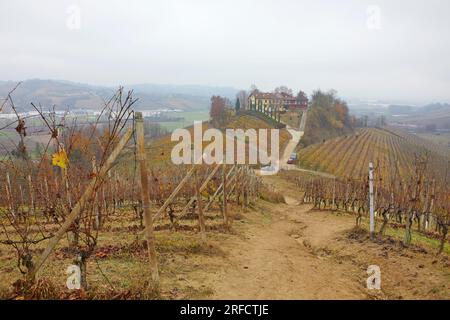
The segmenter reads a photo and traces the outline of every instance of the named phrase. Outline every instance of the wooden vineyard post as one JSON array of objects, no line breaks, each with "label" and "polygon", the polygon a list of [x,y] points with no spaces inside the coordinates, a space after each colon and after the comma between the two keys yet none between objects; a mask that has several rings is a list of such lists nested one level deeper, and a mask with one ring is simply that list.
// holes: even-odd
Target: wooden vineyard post
[{"label": "wooden vineyard post", "polygon": [[369,163],[369,196],[370,216],[370,227],[369,225],[370,235],[371,239],[375,238],[374,237],[375,224],[374,217],[374,188],[373,183],[374,179],[373,172],[374,168],[373,167],[373,163]]},{"label": "wooden vineyard post", "polygon": [[244,200],[243,193],[245,174],[245,168],[244,164],[241,168],[241,176],[239,180],[238,179],[239,183],[238,188],[236,188],[236,196],[238,201],[237,202],[238,205],[241,205],[242,210],[244,206]]},{"label": "wooden vineyard post", "polygon": [[34,213],[34,204],[33,187],[32,182],[31,175],[28,175],[28,179],[29,191],[29,197],[30,205],[29,212]]},{"label": "wooden vineyard post", "polygon": [[24,196],[23,192],[22,185],[19,184],[20,198],[21,201],[20,202],[19,207],[18,205],[19,208],[25,204]]},{"label": "wooden vineyard post", "polygon": [[51,200],[49,200],[50,198],[49,193],[49,189],[47,177],[44,177],[44,181],[45,193],[46,201],[50,202],[49,201]]},{"label": "wooden vineyard post", "polygon": [[39,257],[35,266],[34,270],[32,270],[28,276],[29,278],[34,279],[36,274],[42,266],[59,241],[79,216],[88,201],[92,198],[93,192],[99,181],[102,181],[104,177],[130,138],[133,132],[133,128],[129,128],[122,137],[115,148],[99,171],[98,175],[91,181],[75,206],[72,208],[70,213],[60,228],[49,241],[48,245]]},{"label": "wooden vineyard post", "polygon": [[114,196],[113,194],[114,200],[113,199],[114,204],[114,209],[118,208],[118,185],[117,171],[115,171],[114,174],[114,183],[113,188]]},{"label": "wooden vineyard post", "polygon": [[9,173],[8,171],[6,174],[6,183],[5,187],[8,201],[8,207],[12,213],[12,214],[15,219],[15,214],[13,210],[13,205],[12,194],[10,178]]},{"label": "wooden vineyard post", "polygon": [[137,156],[140,168],[141,184],[141,196],[144,214],[145,234],[147,242],[147,246],[150,266],[152,280],[155,285],[159,287],[159,275],[155,244],[153,225],[153,218],[149,208],[150,204],[148,180],[148,175],[146,163],[145,143],[144,136],[143,118],[141,112],[136,112],[135,117],[136,121],[137,151]]},{"label": "wooden vineyard post", "polygon": [[252,171],[248,165],[247,167],[246,190],[246,206],[247,208],[250,204],[251,189],[252,187],[251,182],[252,184],[252,178],[251,173]]},{"label": "wooden vineyard post", "polygon": [[427,229],[432,227],[432,225],[434,221],[434,217],[432,213],[434,212],[435,191],[435,179],[433,179],[431,183],[431,194],[430,198],[429,215],[429,219],[427,220],[428,224],[427,225]]},{"label": "wooden vineyard post", "polygon": [[111,171],[108,171],[108,175],[107,173],[108,179],[108,193],[109,201],[113,203],[111,204],[114,212],[115,207],[114,206],[114,202],[113,189],[114,183],[111,177]]},{"label": "wooden vineyard post", "polygon": [[241,189],[242,199],[242,209],[244,209],[246,205],[246,190],[248,183],[246,180],[247,178],[247,169],[245,165],[244,164],[243,170],[242,185]]},{"label": "wooden vineyard post", "polygon": [[[199,183],[197,169],[194,169],[194,177],[195,191],[197,202],[198,216],[200,229],[201,239],[204,244],[206,241],[205,220],[204,222],[203,207],[202,200]],[[194,167],[197,164],[193,164]]]},{"label": "wooden vineyard post", "polygon": [[[346,183],[345,200],[344,209],[346,213],[348,210],[349,193],[349,181],[347,178]],[[373,182],[372,185],[373,187]],[[372,193],[373,195],[373,190]]]},{"label": "wooden vineyard post", "polygon": [[249,201],[249,205],[255,203],[256,193],[256,183],[255,178],[252,171],[249,172],[251,172],[249,184],[248,197]]},{"label": "wooden vineyard post", "polygon": [[[73,231],[68,232],[67,236],[69,241],[69,246],[73,248],[77,247],[79,244],[79,220],[78,218],[74,221],[73,226]],[[67,173],[67,168],[61,168],[61,175],[62,183],[64,183],[64,185],[66,193],[66,198],[68,206],[68,209],[71,210],[72,208],[72,202],[70,192],[69,183],[69,179]],[[57,141],[57,149],[55,150],[62,151],[62,149],[58,142]],[[56,174],[55,177],[56,179]]]},{"label": "wooden vineyard post", "polygon": [[333,188],[332,203],[332,210],[335,210],[336,206],[335,204],[336,200],[335,202],[336,192],[336,179],[334,176],[333,181]]},{"label": "wooden vineyard post", "polygon": [[[94,228],[95,230],[99,230],[100,229],[101,219],[99,210],[98,205],[98,191],[96,190],[95,189],[93,199],[93,203],[94,217],[95,215],[94,222]],[[97,168],[95,155],[92,159],[92,170],[94,174],[97,174]]]},{"label": "wooden vineyard post", "polygon": [[228,226],[229,224],[228,214],[227,209],[227,201],[226,196],[227,198],[226,187],[227,174],[226,171],[226,165],[224,162],[223,166],[222,175],[222,180],[223,190],[222,188],[223,194],[223,202],[222,206],[224,221],[225,221],[225,225]]}]

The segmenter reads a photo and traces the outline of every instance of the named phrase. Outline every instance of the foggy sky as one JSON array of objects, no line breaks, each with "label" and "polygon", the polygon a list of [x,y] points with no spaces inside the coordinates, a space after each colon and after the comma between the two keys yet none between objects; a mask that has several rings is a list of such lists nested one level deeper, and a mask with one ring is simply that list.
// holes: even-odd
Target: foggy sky
[{"label": "foggy sky", "polygon": [[[224,0],[130,1],[1,0],[0,5],[0,80],[20,80],[32,78],[61,79],[93,84],[110,85],[145,83],[217,85],[248,89],[252,83],[264,91],[283,84],[309,93],[316,88],[335,88],[341,96],[350,98],[395,99],[421,102],[450,101],[450,0],[368,1],[363,0],[275,1]],[[66,11],[73,5],[80,9],[80,29],[69,23],[74,11]],[[380,24],[373,24],[374,11],[367,12],[369,5],[377,5],[380,11]]]}]

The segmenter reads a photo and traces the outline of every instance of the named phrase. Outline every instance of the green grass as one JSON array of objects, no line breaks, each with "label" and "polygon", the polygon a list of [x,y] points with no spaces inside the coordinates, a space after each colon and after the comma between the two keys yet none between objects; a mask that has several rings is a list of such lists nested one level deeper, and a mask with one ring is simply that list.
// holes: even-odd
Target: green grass
[{"label": "green grass", "polygon": [[170,131],[170,132],[178,128],[182,128],[187,127],[193,125],[194,121],[204,121],[209,120],[209,111],[207,110],[203,110],[199,111],[185,111],[178,113],[174,114],[174,117],[181,117],[185,119],[180,121],[164,122],[158,122],[160,125]]},{"label": "green grass", "polygon": [[[436,252],[438,251],[441,242],[437,239],[431,238],[423,234],[416,231],[413,225],[412,232],[412,239],[411,243],[422,247],[430,249]],[[385,230],[385,235],[390,236],[398,240],[403,240],[405,233],[405,228],[394,228],[388,225]],[[362,219],[361,227],[368,230],[369,226],[369,222],[367,218]],[[450,246],[448,242],[445,242],[443,253],[450,255]],[[381,225],[381,221],[377,221],[375,228],[376,231],[378,231]]]},{"label": "green grass", "polygon": [[290,111],[283,114],[281,116],[281,120],[284,124],[285,123],[294,128],[298,128],[300,125],[301,116],[299,112],[293,111],[295,112]]}]

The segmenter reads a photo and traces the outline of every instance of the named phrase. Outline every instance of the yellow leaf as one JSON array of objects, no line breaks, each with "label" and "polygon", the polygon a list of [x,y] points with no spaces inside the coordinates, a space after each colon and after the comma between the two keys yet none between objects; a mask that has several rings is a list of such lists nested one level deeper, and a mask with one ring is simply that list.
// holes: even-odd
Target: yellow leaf
[{"label": "yellow leaf", "polygon": [[203,191],[202,193],[201,191],[201,195],[204,197],[208,197],[209,193],[207,191]]},{"label": "yellow leaf", "polygon": [[66,153],[65,150],[60,150],[62,151],[57,152],[52,155],[52,165],[57,166],[58,166],[64,169],[66,168],[69,161]]}]

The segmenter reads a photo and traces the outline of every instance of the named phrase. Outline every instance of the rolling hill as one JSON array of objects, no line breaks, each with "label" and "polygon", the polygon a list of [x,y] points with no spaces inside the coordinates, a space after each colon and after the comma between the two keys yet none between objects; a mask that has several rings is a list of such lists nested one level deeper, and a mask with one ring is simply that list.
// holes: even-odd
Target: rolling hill
[{"label": "rolling hill", "polygon": [[[152,139],[147,145],[147,158],[149,162],[149,166],[153,168],[158,167],[172,166],[173,165],[170,159],[172,149],[178,142],[171,141],[171,135],[169,134],[162,137]],[[259,118],[249,115],[235,116],[227,125],[227,128],[234,129],[238,129],[238,128],[246,130],[251,128],[254,129],[272,129],[273,127],[269,123],[264,121]],[[286,145],[291,138],[291,136],[287,129],[280,129],[279,142],[280,148],[279,152],[282,153]],[[124,155],[123,158],[128,160],[135,155],[131,152]],[[207,130],[209,127],[209,122],[203,122],[203,130]],[[191,126],[186,128],[193,134],[193,127]],[[203,145],[204,147],[210,143],[206,141]],[[120,161],[126,166],[127,161]],[[248,147],[245,151],[248,157]],[[270,150],[270,143],[268,143],[268,150]]]},{"label": "rolling hill", "polygon": [[386,128],[365,128],[357,130],[355,133],[331,139],[321,143],[314,144],[299,151],[299,162],[302,167],[330,173],[342,178],[349,178],[358,179],[367,176],[369,161],[380,167],[385,182],[396,176],[400,176],[403,179],[407,179],[414,174],[414,163],[415,155],[422,155],[429,151],[429,168],[439,175],[446,170],[447,163],[450,159],[448,151],[416,136],[397,130]]},{"label": "rolling hill", "polygon": [[[99,86],[92,85],[59,80],[47,80],[33,79],[23,81],[15,91],[13,96],[16,107],[19,112],[30,111],[32,108],[30,104],[32,102],[40,104],[45,108],[51,107],[55,105],[57,109],[84,109],[99,110],[103,105],[103,100],[111,97],[117,88],[113,87]],[[125,90],[134,90],[134,97],[139,99],[135,105],[135,109],[154,109],[169,108],[187,110],[191,110],[208,109],[210,102],[211,95],[221,95],[229,98],[233,98],[238,90],[228,87],[191,86],[171,85],[141,84],[135,85],[126,85]],[[0,81],[0,99],[6,96],[11,89],[14,88],[17,82],[9,81]],[[3,112],[10,112],[10,110],[6,110]]]},{"label": "rolling hill", "polygon": [[450,129],[450,104],[446,103],[434,103],[422,107],[416,108],[409,107],[409,109],[404,109],[403,112],[399,112],[398,108],[394,108],[391,112],[392,116],[390,120],[392,123],[396,123],[402,125],[409,125],[415,127],[424,127],[428,125],[432,125],[439,129]]}]

